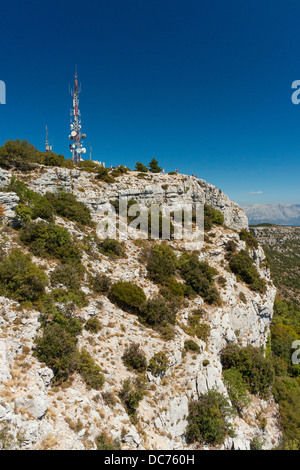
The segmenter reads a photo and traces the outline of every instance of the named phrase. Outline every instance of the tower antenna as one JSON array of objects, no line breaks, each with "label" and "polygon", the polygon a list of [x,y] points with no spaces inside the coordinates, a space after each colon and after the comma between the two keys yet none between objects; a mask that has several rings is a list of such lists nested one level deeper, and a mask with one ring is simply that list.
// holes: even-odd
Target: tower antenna
[{"label": "tower antenna", "polygon": [[70,150],[72,154],[72,159],[75,165],[82,160],[81,155],[86,153],[86,148],[83,147],[82,140],[86,138],[86,135],[81,132],[81,114],[79,108],[79,96],[80,90],[78,85],[77,64],[75,70],[75,83],[74,88],[70,92],[73,99],[73,107],[71,111],[71,123],[70,127],[71,131],[69,138],[71,142],[69,146]]},{"label": "tower antenna", "polygon": [[49,145],[48,132],[48,128],[46,124],[45,128],[46,132],[46,141],[45,146],[46,152],[52,152],[52,145]]}]

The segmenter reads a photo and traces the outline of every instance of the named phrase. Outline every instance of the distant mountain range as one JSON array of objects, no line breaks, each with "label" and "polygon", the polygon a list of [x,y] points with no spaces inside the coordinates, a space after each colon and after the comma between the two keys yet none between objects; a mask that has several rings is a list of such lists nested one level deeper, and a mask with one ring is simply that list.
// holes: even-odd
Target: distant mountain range
[{"label": "distant mountain range", "polygon": [[255,204],[251,205],[242,206],[247,215],[249,220],[249,224],[252,225],[263,223],[271,223],[279,225],[289,225],[300,226],[300,204]]}]

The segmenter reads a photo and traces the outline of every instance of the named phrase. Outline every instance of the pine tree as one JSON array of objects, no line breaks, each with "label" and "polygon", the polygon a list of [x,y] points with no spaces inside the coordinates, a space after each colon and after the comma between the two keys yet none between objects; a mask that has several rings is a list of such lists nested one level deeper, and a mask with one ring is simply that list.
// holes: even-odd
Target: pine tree
[{"label": "pine tree", "polygon": [[149,168],[152,173],[160,173],[162,170],[162,168],[158,166],[158,162],[154,157],[149,164]]}]

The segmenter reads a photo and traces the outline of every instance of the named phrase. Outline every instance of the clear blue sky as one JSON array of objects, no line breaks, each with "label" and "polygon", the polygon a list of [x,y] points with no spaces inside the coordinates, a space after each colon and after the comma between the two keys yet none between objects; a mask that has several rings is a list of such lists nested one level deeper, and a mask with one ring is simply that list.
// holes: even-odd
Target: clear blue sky
[{"label": "clear blue sky", "polygon": [[0,145],[8,139],[27,139],[39,149],[44,151],[46,123],[56,152],[70,157],[68,145],[70,106],[69,83],[73,82],[76,63],[82,87],[80,102],[83,130],[87,135],[87,146],[92,143],[93,159],[105,161],[107,165],[125,164],[133,169],[137,160],[147,164],[154,156],[167,171],[178,168],[180,172],[197,175],[220,188],[232,199],[240,203],[300,203],[299,185],[300,165],[300,105],[291,104],[292,82],[300,78],[300,0],[65,0],[39,1],[1,0],[0,9],[1,24],[0,33],[1,54],[0,79],[5,81],[7,89],[7,105],[0,105]]}]

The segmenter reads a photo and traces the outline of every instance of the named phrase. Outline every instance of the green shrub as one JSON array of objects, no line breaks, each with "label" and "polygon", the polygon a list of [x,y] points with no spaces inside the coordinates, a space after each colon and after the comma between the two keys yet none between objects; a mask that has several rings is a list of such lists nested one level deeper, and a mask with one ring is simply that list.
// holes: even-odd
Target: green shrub
[{"label": "green shrub", "polygon": [[76,197],[72,194],[68,192],[60,191],[56,193],[46,193],[46,198],[53,208],[55,212],[58,216],[67,218],[69,220],[79,223],[83,225],[89,225],[92,219],[91,217],[91,213],[87,206],[83,202],[77,201]]},{"label": "green shrub", "polygon": [[85,324],[85,329],[93,333],[98,333],[102,328],[102,326],[98,318],[96,317],[91,317]]},{"label": "green shrub", "polygon": [[33,210],[28,206],[21,203],[16,207],[16,208],[15,212],[16,218],[21,224],[24,223],[29,222],[33,217]]},{"label": "green shrub", "polygon": [[48,258],[55,258],[61,260],[63,263],[75,261],[80,261],[81,257],[78,246],[72,241],[70,234],[66,228],[42,221],[37,223],[30,222],[24,225],[20,232],[20,238],[22,242],[29,246],[30,251],[37,256]]},{"label": "green shrub", "polygon": [[22,170],[30,170],[34,168],[36,163],[43,163],[44,158],[43,154],[36,149],[32,144],[25,140],[21,141],[18,139],[14,140],[8,140],[0,149],[0,166],[7,169],[12,168],[16,168]]},{"label": "green shrub", "polygon": [[100,451],[104,451],[121,450],[121,446],[120,442],[116,439],[113,439],[106,434],[105,432],[101,432],[97,437],[95,443],[96,441],[97,450]]},{"label": "green shrub", "polygon": [[0,294],[20,302],[27,302],[25,301],[35,302],[42,298],[45,294],[45,288],[48,283],[48,277],[40,268],[33,263],[30,255],[25,254],[19,249],[13,249],[9,255],[0,262]]},{"label": "green shrub", "polygon": [[76,292],[80,288],[82,280],[83,280],[85,271],[85,267],[80,263],[64,263],[66,264],[61,264],[56,267],[52,272],[50,276],[51,284],[55,286],[59,284],[62,284],[69,289]]},{"label": "green shrub", "polygon": [[186,330],[187,333],[194,336],[203,341],[206,342],[209,336],[210,332],[210,326],[206,324],[202,323],[200,323],[200,319],[201,317],[197,315],[190,315],[188,318],[188,323],[189,327]]},{"label": "green shrub", "polygon": [[58,155],[53,152],[43,152],[39,151],[31,144],[26,140],[21,141],[18,139],[14,140],[8,140],[0,149],[0,166],[7,169],[14,168],[24,171],[31,170],[37,166],[36,164],[42,164],[48,166],[58,166],[60,167],[65,165],[65,160],[62,155]]},{"label": "green shrub", "polygon": [[43,323],[46,327],[49,323],[57,325],[64,329],[69,335],[75,338],[81,333],[82,329],[82,324],[77,318],[72,315],[72,312],[68,311],[68,307],[64,312],[62,308],[55,307],[49,314],[44,314],[42,318]]},{"label": "green shrub", "polygon": [[38,336],[35,341],[36,341],[35,354],[39,360],[51,368],[54,374],[54,381],[66,380],[70,374],[74,372],[76,369],[78,358],[78,353],[76,345],[77,341],[75,337],[69,333],[61,326],[57,324],[49,324],[44,328],[42,337]]},{"label": "green shrub", "polygon": [[241,280],[247,284],[251,290],[263,293],[266,291],[266,284],[265,279],[261,278],[254,264],[252,259],[246,250],[242,250],[237,253],[233,253],[230,257],[229,262],[229,266],[232,272],[238,276]]},{"label": "green shrub", "polygon": [[98,172],[96,177],[100,180],[106,183],[110,184],[115,182],[115,179],[109,174],[109,170],[106,168],[102,166],[99,166]]},{"label": "green shrub", "polygon": [[146,357],[142,350],[141,349],[139,344],[133,343],[125,350],[125,351],[122,357],[124,364],[127,368],[132,369],[136,371],[141,373],[146,371],[147,367],[147,362]]},{"label": "green shrub", "polygon": [[127,379],[123,381],[122,388],[119,393],[119,396],[126,408],[128,414],[134,423],[137,421],[137,410],[140,402],[144,397],[146,385],[145,381],[143,377],[137,377],[135,380]]},{"label": "green shrub", "polygon": [[186,340],[184,344],[184,348],[186,351],[190,351],[199,354],[201,352],[200,347],[195,341],[191,340]]},{"label": "green shrub", "polygon": [[233,367],[228,369],[223,372],[225,386],[227,387],[228,394],[232,404],[236,408],[239,413],[246,407],[250,404],[251,400],[248,393],[247,389],[247,385],[244,380],[241,372]]},{"label": "green shrub", "polygon": [[241,348],[235,344],[228,344],[223,350],[221,354],[221,360],[223,369],[227,370],[233,367],[240,372],[245,382],[250,393],[259,395],[265,398],[269,394],[274,382],[274,370],[271,359],[264,357],[263,351],[259,348],[255,348],[251,345]]},{"label": "green shrub", "polygon": [[99,164],[96,163],[90,160],[83,160],[79,162],[78,162],[76,166],[79,169],[89,172],[93,173],[97,173],[99,169]]},{"label": "green shrub", "polygon": [[101,274],[97,273],[96,275],[90,278],[90,285],[92,289],[95,293],[101,294],[105,294],[109,292],[111,285],[111,281],[109,277],[104,274]]},{"label": "green shrub", "polygon": [[130,282],[120,281],[113,284],[109,292],[109,298],[122,309],[126,310],[133,313],[137,313],[142,304],[146,301],[146,296],[142,288]]},{"label": "green shrub", "polygon": [[140,172],[145,173],[149,172],[148,171],[148,168],[143,164],[139,162],[137,162],[135,166],[135,169]]},{"label": "green shrub", "polygon": [[189,404],[188,427],[187,425],[186,434],[189,442],[194,442],[205,443],[213,445],[221,445],[228,434],[231,433],[231,427],[229,421],[233,413],[228,401],[223,395],[218,392],[210,389],[206,394],[202,394],[197,401],[193,399]]},{"label": "green shrub", "polygon": [[111,239],[107,238],[102,242],[100,243],[99,248],[102,253],[110,257],[123,257],[125,254],[124,245],[117,240],[115,239]]},{"label": "green shrub", "polygon": [[25,183],[19,180],[17,180],[17,178],[13,176],[9,184],[6,188],[7,193],[8,192],[14,192],[18,195],[21,204],[29,204],[33,205],[39,201],[41,197],[40,195],[29,189]]},{"label": "green shrub", "polygon": [[160,353],[153,354],[155,355],[150,359],[148,369],[154,376],[158,376],[161,377],[165,375],[167,370],[169,366],[169,362],[166,354],[162,352],[158,352]]},{"label": "green shrub", "polygon": [[206,231],[210,231],[214,224],[215,225],[223,225],[224,223],[224,217],[222,213],[216,209],[213,208],[207,204],[205,204],[204,207],[204,230]]},{"label": "green shrub", "polygon": [[177,259],[175,254],[171,247],[163,243],[154,246],[149,252],[147,256],[147,266],[148,277],[154,282],[160,284],[167,284],[175,273],[176,271],[176,263]]},{"label": "green shrub", "polygon": [[46,220],[53,223],[54,219],[55,210],[54,208],[50,201],[44,196],[40,198],[40,200],[35,203],[32,209],[32,219],[35,219],[40,218]]},{"label": "green shrub", "polygon": [[140,307],[139,317],[141,321],[152,327],[163,326],[167,326],[169,323],[174,325],[176,317],[176,310],[173,305],[166,301],[163,297],[159,295],[145,301]]},{"label": "green shrub", "polygon": [[80,308],[86,307],[87,306],[89,302],[88,302],[86,294],[80,289],[74,290],[75,291],[71,290],[60,289],[59,288],[51,290],[51,295],[55,303],[56,302],[62,304],[68,304],[73,303],[79,307]]},{"label": "green shrub", "polygon": [[239,234],[240,240],[245,241],[248,248],[258,248],[258,242],[254,235],[252,231],[248,231],[247,229],[242,229]]},{"label": "green shrub", "polygon": [[178,266],[181,276],[189,287],[197,294],[202,296],[208,304],[218,303],[220,300],[219,294],[214,284],[214,278],[217,274],[217,271],[213,268],[209,266],[207,262],[200,262],[197,255],[193,253],[184,252],[179,259]]},{"label": "green shrub", "polygon": [[104,377],[99,366],[95,362],[90,354],[84,349],[80,353],[77,361],[76,368],[88,386],[96,390],[101,389],[104,383]]}]

